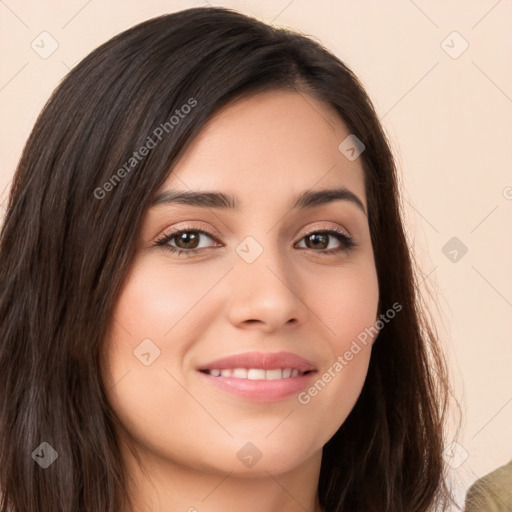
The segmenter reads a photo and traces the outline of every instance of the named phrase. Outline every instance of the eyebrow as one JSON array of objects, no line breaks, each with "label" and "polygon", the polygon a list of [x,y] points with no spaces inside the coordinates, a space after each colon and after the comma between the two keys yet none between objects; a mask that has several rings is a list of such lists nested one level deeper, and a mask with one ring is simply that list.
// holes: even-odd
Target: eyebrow
[{"label": "eyebrow", "polygon": [[[156,196],[151,205],[153,207],[162,204],[178,204],[201,207],[239,210],[241,202],[234,196],[216,191],[184,191],[166,190],[161,192]],[[327,189],[308,191],[301,193],[295,200],[291,209],[316,207],[340,200],[348,201],[356,205],[365,215],[367,215],[364,205],[357,195],[344,187],[333,189]]]}]

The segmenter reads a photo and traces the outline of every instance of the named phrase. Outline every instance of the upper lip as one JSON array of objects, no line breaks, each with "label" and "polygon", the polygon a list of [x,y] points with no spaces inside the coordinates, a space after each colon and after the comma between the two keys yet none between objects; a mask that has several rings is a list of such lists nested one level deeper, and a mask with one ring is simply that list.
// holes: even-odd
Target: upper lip
[{"label": "upper lip", "polygon": [[297,369],[303,372],[316,370],[314,363],[293,353],[287,352],[273,352],[269,353],[255,352],[248,352],[229,356],[214,360],[199,367],[198,370],[227,369],[243,368],[250,369],[262,369],[266,370],[291,368],[292,370]]}]

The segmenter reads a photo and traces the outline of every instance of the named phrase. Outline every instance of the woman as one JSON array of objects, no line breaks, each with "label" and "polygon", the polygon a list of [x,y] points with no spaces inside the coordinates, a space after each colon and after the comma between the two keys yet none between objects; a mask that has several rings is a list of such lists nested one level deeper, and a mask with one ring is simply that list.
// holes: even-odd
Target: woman
[{"label": "woman", "polygon": [[57,88],[34,127],[15,174],[0,246],[1,485],[4,511],[74,511],[189,510],[418,512],[445,509],[448,502],[442,459],[442,429],[448,387],[445,368],[436,337],[420,299],[400,213],[395,167],[389,146],[371,102],[354,74],[324,47],[306,37],[221,8],[194,8],[146,21],[106,42],[75,67]]}]

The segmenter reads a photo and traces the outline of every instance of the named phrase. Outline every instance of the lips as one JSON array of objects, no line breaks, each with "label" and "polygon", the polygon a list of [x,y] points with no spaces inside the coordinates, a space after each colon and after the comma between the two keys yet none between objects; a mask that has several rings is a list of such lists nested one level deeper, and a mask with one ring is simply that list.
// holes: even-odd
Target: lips
[{"label": "lips", "polygon": [[197,368],[205,382],[222,391],[245,401],[266,402],[274,402],[286,399],[298,393],[309,385],[317,372],[315,364],[295,354],[288,352],[267,353],[251,352],[252,353],[239,354],[215,360]]},{"label": "lips", "polygon": [[199,367],[199,371],[215,370],[242,369],[256,369],[269,370],[286,369],[297,370],[301,373],[310,372],[316,370],[315,364],[295,354],[288,352],[262,353],[261,352],[249,352],[217,359]]}]

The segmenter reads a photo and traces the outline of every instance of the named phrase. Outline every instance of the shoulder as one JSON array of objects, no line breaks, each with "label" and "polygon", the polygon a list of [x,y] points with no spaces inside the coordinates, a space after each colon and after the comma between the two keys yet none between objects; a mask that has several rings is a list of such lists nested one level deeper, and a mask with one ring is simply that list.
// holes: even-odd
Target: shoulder
[{"label": "shoulder", "polygon": [[512,504],[512,459],[508,464],[504,465],[474,482],[469,489],[466,496],[466,508],[467,512],[503,512],[511,510]]}]

